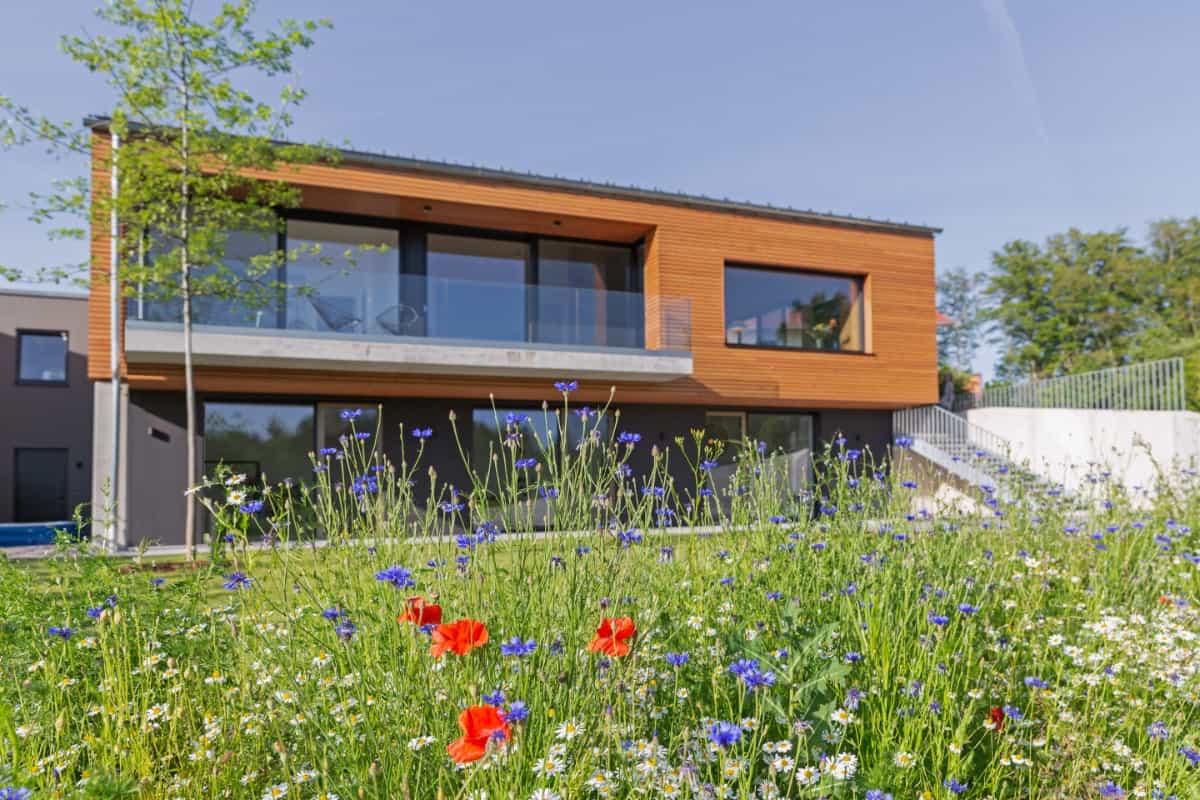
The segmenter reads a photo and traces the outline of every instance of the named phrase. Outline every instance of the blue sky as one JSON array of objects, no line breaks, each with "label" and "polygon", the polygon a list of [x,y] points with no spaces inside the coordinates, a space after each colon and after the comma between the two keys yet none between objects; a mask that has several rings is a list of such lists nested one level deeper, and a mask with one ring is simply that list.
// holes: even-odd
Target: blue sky
[{"label": "blue sky", "polygon": [[[1200,6],[1193,2],[970,0],[930,2],[605,2],[327,2],[262,0],[260,17],[330,17],[334,24],[297,63],[297,82],[310,91],[292,138],[321,139],[365,149],[937,225],[946,229],[937,242],[938,267],[987,268],[991,252],[1013,237],[1038,239],[1071,226],[1094,229],[1128,226],[1138,237],[1152,218],[1197,213],[1199,104],[1195,103]],[[57,52],[59,34],[99,28],[90,13],[96,2],[45,1],[6,8],[0,48],[0,91],[58,118],[75,119],[109,106],[105,88]],[[0,263],[34,266],[83,255],[80,244],[47,244],[43,229],[24,220],[22,199],[54,176],[81,168],[26,152],[0,153],[0,199],[11,206],[0,218]],[[990,372],[990,353],[977,365]]]}]

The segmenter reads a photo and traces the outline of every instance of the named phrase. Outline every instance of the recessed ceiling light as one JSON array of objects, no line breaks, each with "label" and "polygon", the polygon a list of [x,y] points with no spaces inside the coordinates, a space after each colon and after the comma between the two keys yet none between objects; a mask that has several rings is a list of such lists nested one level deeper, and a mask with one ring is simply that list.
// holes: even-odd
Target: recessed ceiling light
[{"label": "recessed ceiling light", "polygon": [[562,225],[562,221],[555,219],[557,220],[553,220],[553,225],[557,227]]},{"label": "recessed ceiling light", "polygon": [[430,213],[432,210],[432,206],[430,205],[424,205],[422,210],[426,213]]}]

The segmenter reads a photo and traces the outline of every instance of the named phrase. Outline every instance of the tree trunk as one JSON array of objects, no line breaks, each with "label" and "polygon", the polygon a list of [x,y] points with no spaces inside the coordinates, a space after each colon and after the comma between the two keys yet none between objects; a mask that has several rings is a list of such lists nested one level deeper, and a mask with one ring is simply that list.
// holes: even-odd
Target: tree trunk
[{"label": "tree trunk", "polygon": [[197,485],[196,465],[197,457],[195,442],[197,432],[192,351],[192,316],[189,251],[190,233],[190,186],[189,159],[190,97],[187,74],[187,60],[185,54],[182,85],[183,109],[181,129],[181,188],[182,200],[180,214],[181,249],[180,254],[185,383],[187,475],[186,509],[184,539],[187,562],[191,562],[195,559],[196,541],[196,501],[192,491]]}]

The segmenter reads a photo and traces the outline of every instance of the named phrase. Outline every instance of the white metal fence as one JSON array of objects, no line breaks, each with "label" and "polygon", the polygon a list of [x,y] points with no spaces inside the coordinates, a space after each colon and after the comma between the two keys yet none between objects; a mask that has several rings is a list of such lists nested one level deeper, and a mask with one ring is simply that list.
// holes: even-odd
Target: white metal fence
[{"label": "white metal fence", "polygon": [[986,388],[973,407],[1010,407],[1177,411],[1186,410],[1186,391],[1184,377],[1184,359],[1171,358],[1007,386]]}]

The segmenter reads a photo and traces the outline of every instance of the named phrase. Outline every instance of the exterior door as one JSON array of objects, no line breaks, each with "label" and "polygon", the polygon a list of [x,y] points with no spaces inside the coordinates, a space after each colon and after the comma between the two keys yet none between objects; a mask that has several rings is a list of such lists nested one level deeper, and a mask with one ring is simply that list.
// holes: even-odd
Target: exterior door
[{"label": "exterior door", "polygon": [[39,522],[62,521],[70,518],[67,497],[67,481],[68,451],[64,448],[17,448],[15,452],[15,522]]}]

